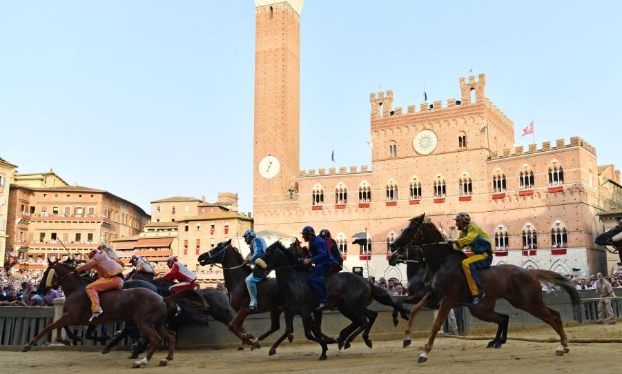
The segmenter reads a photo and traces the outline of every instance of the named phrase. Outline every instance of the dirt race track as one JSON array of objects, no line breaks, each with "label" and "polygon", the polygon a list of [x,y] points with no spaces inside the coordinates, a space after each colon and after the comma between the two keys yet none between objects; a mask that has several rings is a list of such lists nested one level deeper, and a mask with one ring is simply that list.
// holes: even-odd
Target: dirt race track
[{"label": "dirt race track", "polygon": [[[282,344],[275,356],[268,356],[268,348],[265,344],[261,349],[238,351],[234,348],[218,350],[177,350],[175,358],[167,368],[157,366],[159,360],[165,356],[165,351],[158,351],[148,366],[136,370],[152,373],[216,373],[220,374],[239,373],[283,373],[287,372],[356,374],[373,373],[456,373],[610,373],[619,371],[622,347],[622,321],[614,325],[587,324],[567,327],[566,332],[570,339],[570,352],[562,357],[555,356],[554,352],[559,343],[553,330],[549,328],[522,332],[510,331],[509,341],[502,349],[485,349],[486,343],[493,335],[472,336],[467,339],[439,335],[426,363],[420,364],[416,362],[421,347],[425,342],[424,338],[413,339],[411,347],[403,348],[400,340],[375,342],[372,349],[367,348],[359,338],[349,350],[338,351],[335,345],[329,346],[328,361],[318,361],[320,350],[316,344]],[[17,349],[8,351],[6,347],[0,351],[1,374],[21,373],[61,374],[78,373],[117,374],[121,371],[129,370],[134,360],[126,359],[127,352],[117,350],[103,356],[100,352],[70,350],[60,347],[35,347],[32,352],[22,353]],[[304,339],[300,334],[296,334],[296,341]]]}]

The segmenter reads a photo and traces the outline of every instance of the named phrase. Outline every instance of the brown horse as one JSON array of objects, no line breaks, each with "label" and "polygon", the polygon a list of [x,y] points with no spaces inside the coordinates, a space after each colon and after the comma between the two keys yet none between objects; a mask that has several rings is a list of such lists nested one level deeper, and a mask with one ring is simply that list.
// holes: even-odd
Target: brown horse
[{"label": "brown horse", "polygon": [[[287,337],[291,343],[293,339],[293,314],[284,307],[285,303],[275,279],[267,278],[258,284],[258,311],[250,312],[246,310],[250,300],[245,282],[246,277],[251,273],[250,266],[243,266],[243,259],[238,249],[231,245],[231,239],[220,243],[209,251],[200,255],[198,261],[201,266],[212,265],[218,263],[222,265],[226,286],[230,294],[230,304],[237,312],[234,317],[228,324],[229,330],[241,339],[243,343],[251,345],[251,349],[260,348],[260,341],[280,329],[280,317],[283,312],[286,321],[285,332],[270,348],[269,355],[274,355],[278,346]],[[271,318],[271,329],[257,338],[243,329],[242,324],[249,314],[270,312]]]},{"label": "brown horse", "polygon": [[573,306],[577,308],[580,302],[580,297],[576,289],[568,279],[562,275],[551,271],[535,269],[525,269],[512,265],[499,265],[478,271],[486,296],[481,302],[470,306],[470,292],[461,265],[466,256],[464,252],[453,249],[433,223],[425,221],[425,213],[410,220],[409,224],[391,244],[391,249],[402,256],[410,246],[420,246],[423,250],[430,282],[426,285],[429,291],[412,309],[405,340],[409,337],[415,315],[426,305],[428,297],[432,295],[440,301],[439,312],[433,324],[430,337],[418,359],[419,363],[427,361],[427,355],[432,349],[435,337],[451,309],[456,305],[469,305],[472,313],[477,313],[477,317],[486,321],[495,321],[499,315],[493,310],[497,299],[504,298],[513,306],[529,313],[547,323],[559,334],[561,345],[554,351],[557,356],[568,352],[568,339],[564,332],[560,313],[545,306],[542,298],[541,283],[559,286],[569,295]]},{"label": "brown horse", "polygon": [[136,288],[124,290],[110,290],[100,294],[100,303],[105,312],[90,323],[91,303],[85,292],[85,288],[89,281],[77,274],[74,267],[55,261],[50,263],[41,280],[50,286],[57,284],[61,286],[65,293],[66,297],[62,315],[59,319],[47,326],[35,337],[23,347],[22,351],[27,353],[42,337],[57,328],[57,340],[61,340],[60,329],[65,326],[76,325],[102,324],[133,319],[137,323],[139,329],[150,343],[150,348],[144,359],[134,362],[134,368],[146,365],[151,359],[163,337],[168,344],[168,355],[160,361],[160,366],[164,366],[174,358],[175,333],[166,329],[164,325],[167,317],[167,303],[185,299],[206,306],[203,299],[193,290],[182,291],[164,299],[155,293],[145,288]]}]

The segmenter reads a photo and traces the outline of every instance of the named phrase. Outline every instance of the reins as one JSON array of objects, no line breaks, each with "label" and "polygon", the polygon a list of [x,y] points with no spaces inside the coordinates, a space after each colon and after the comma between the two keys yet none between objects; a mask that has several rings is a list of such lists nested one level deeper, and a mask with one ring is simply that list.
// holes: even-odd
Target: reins
[{"label": "reins", "polygon": [[211,265],[222,269],[223,270],[232,270],[240,268],[246,265],[242,264],[230,267],[226,267],[222,266],[224,262],[225,257],[227,248],[232,247],[230,246],[232,245],[228,244],[224,246],[218,252],[213,255],[211,253],[209,256],[209,260],[213,260],[214,259],[222,254],[222,258],[220,267],[217,263],[213,262]]}]

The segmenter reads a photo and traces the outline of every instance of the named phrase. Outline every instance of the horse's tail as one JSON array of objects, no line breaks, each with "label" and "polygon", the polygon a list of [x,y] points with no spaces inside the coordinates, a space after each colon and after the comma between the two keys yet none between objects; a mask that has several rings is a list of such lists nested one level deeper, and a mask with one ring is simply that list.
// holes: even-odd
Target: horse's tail
[{"label": "horse's tail", "polygon": [[580,304],[581,298],[576,288],[567,277],[558,273],[552,271],[539,269],[530,269],[542,283],[549,284],[561,287],[570,297],[572,305],[577,308]]},{"label": "horse's tail", "polygon": [[207,309],[208,305],[203,297],[196,290],[186,289],[173,294],[169,296],[164,297],[164,301],[167,303],[172,302],[177,302],[181,300],[187,300],[203,308],[203,309]]},{"label": "horse's tail", "polygon": [[398,322],[395,317],[399,311],[403,319],[408,320],[410,314],[408,310],[403,307],[402,303],[398,304],[389,294],[386,289],[380,287],[372,284],[370,284],[373,298],[378,302],[384,305],[391,306],[393,309],[393,315],[394,317],[393,322],[396,327]]}]

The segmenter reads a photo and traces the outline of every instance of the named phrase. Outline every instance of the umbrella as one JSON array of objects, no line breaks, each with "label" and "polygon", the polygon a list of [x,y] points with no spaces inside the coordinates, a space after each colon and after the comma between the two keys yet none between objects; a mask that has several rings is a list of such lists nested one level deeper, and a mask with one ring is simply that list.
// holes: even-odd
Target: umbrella
[{"label": "umbrella", "polygon": [[367,232],[363,231],[364,232],[359,232],[352,235],[352,238],[357,239],[367,239]]}]

